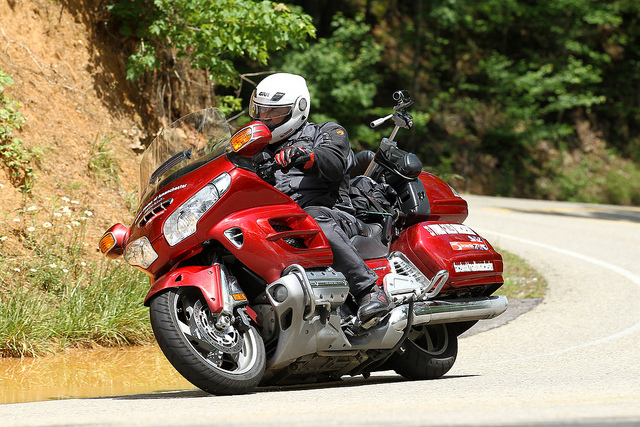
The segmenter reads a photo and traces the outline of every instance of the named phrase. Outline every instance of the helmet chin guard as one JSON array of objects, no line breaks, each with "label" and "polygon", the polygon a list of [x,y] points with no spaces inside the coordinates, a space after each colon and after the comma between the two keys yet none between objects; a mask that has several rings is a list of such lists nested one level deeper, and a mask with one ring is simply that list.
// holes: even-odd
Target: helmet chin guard
[{"label": "helmet chin guard", "polygon": [[252,119],[260,121],[267,125],[271,131],[272,135],[271,143],[279,142],[296,132],[308,119],[310,107],[310,95],[304,78],[298,75],[283,73],[278,73],[267,77],[259,83],[252,95],[250,103],[249,114]]}]

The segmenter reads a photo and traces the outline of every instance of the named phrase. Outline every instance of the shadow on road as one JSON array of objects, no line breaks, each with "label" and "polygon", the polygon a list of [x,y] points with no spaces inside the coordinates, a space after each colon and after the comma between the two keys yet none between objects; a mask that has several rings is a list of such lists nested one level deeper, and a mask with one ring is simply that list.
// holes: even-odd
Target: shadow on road
[{"label": "shadow on road", "polygon": [[[378,375],[365,379],[363,376],[342,378],[332,382],[279,386],[259,387],[251,394],[257,394],[286,391],[296,391],[354,387],[398,383],[412,381],[390,372],[389,375]],[[104,399],[123,400],[167,399],[182,399],[212,397],[227,397],[225,396],[216,396],[200,390],[187,390],[183,391],[175,391],[131,395],[104,397]],[[429,382],[438,381],[444,381],[450,379],[473,377],[480,375],[445,375],[444,377],[434,380],[424,380]]]}]

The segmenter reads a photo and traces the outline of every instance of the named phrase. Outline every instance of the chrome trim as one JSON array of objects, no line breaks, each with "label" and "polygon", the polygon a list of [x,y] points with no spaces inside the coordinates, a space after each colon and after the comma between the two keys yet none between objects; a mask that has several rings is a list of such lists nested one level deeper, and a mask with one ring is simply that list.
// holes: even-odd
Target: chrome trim
[{"label": "chrome trim", "polygon": [[[452,300],[432,300],[420,302],[415,302],[413,310],[414,316],[413,325],[448,323],[478,320],[490,319],[498,316],[506,311],[509,302],[505,296],[493,296],[486,297]],[[404,305],[393,310],[389,322],[395,330],[402,331],[406,325],[408,316],[407,310],[408,306]]]},{"label": "chrome trim", "polygon": [[[424,289],[421,295],[417,296],[419,301],[428,300],[433,298],[438,295],[446,283],[449,278],[449,272],[443,269],[434,275],[429,284]],[[433,289],[432,292],[428,290]]]},{"label": "chrome trim", "polygon": [[224,236],[228,239],[230,243],[234,245],[236,248],[241,249],[244,243],[244,235],[242,229],[238,227],[233,227],[228,229],[223,232]]}]

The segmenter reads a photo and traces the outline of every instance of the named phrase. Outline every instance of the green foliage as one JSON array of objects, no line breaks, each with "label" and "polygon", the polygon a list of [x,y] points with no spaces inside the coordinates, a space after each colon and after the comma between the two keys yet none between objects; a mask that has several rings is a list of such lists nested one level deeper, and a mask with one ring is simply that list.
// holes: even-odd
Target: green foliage
[{"label": "green foliage", "polygon": [[[587,119],[605,133],[606,141],[619,152],[639,160],[636,140],[640,132],[640,107],[636,90],[640,85],[640,29],[640,3],[624,0],[611,1],[545,0],[529,3],[512,0],[436,0],[405,3],[383,7],[376,0],[372,10],[391,30],[382,36],[387,48],[385,62],[396,65],[387,81],[404,82],[404,87],[414,87],[419,101],[415,108],[431,113],[429,133],[414,131],[406,145],[419,151],[422,159],[437,159],[448,171],[474,177],[472,184],[489,193],[537,198],[545,193],[535,185],[543,178],[564,179],[551,167],[555,159],[537,154],[545,144],[551,144],[558,156],[581,145],[580,136],[574,131],[578,121]],[[575,178],[585,175],[576,164]],[[596,179],[585,186],[598,185]],[[388,16],[401,17],[393,21]]]},{"label": "green foliage", "polygon": [[490,83],[489,92],[496,101],[506,106],[506,113],[515,120],[524,120],[528,128],[541,124],[549,114],[562,112],[578,107],[584,107],[588,108],[593,105],[603,103],[606,99],[603,95],[596,96],[589,89],[602,81],[601,72],[590,65],[585,65],[582,60],[569,56],[561,69],[556,69],[552,63],[532,66],[520,61],[517,65],[502,55],[495,54],[486,60],[480,60],[479,65],[479,71],[486,74]]},{"label": "green foliage", "polygon": [[577,163],[568,152],[562,152],[560,157],[550,162],[548,167],[552,168],[547,173],[554,178],[552,181],[539,179],[538,184],[538,190],[540,195],[547,198],[579,202],[616,204],[625,205],[640,205],[640,166],[630,161],[621,159],[610,153],[599,154],[580,154]]},{"label": "green foliage", "polygon": [[98,177],[107,181],[111,181],[117,185],[120,183],[119,174],[121,170],[117,160],[114,156],[113,150],[107,146],[113,140],[114,136],[103,136],[97,139],[92,145],[89,162],[88,163],[88,169]]},{"label": "green foliage", "polygon": [[123,0],[107,6],[111,13],[122,20],[121,33],[126,36],[134,35],[141,40],[138,51],[129,58],[127,69],[127,78],[135,80],[148,71],[165,68],[169,69],[168,64],[174,58],[187,58],[193,67],[208,70],[213,80],[224,86],[237,86],[239,74],[233,62],[236,57],[254,61],[263,66],[267,64],[269,53],[291,46],[295,48],[307,47],[307,37],[316,35],[309,16],[295,12],[282,4],[276,4],[270,1],[232,0]]},{"label": "green foliage", "polygon": [[[442,0],[403,2],[349,0],[317,7],[304,0],[291,1],[305,7],[325,36],[307,46],[306,39],[315,32],[310,17],[301,12],[303,8],[262,1],[238,0],[138,0],[113,2],[109,10],[119,20],[121,32],[139,42],[137,52],[129,59],[128,76],[132,80],[152,69],[169,76],[176,59],[188,58],[193,67],[207,69],[211,78],[222,85],[238,84],[238,71],[262,71],[275,51],[272,69],[302,74],[308,81],[312,96],[312,121],[334,120],[346,126],[355,148],[373,148],[381,137],[389,135],[389,128],[370,130],[367,125],[372,118],[387,115],[392,103],[391,92],[407,88],[417,100],[411,111],[415,118],[415,128],[398,134],[401,147],[416,152],[423,162],[452,177],[464,177],[467,190],[521,197],[551,197],[555,194],[587,194],[587,191],[558,191],[575,177],[575,185],[602,188],[596,180],[582,183],[583,167],[576,163],[564,168],[564,176],[555,170],[559,158],[582,146],[581,136],[575,131],[579,122],[587,120],[618,155],[640,163],[640,2],[629,0],[543,0],[532,2],[513,0]],[[218,103],[230,112],[239,107],[238,100],[217,90]],[[632,188],[628,195],[610,196],[618,200],[634,200]],[[600,171],[614,181],[618,179],[605,168]],[[605,194],[592,188],[589,194]],[[555,158],[539,153],[554,152]],[[547,179],[552,185],[539,185]],[[331,25],[324,21],[333,16]]]},{"label": "green foliage", "polygon": [[0,223],[0,328],[0,356],[29,356],[58,351],[67,347],[99,345],[104,346],[147,343],[151,341],[152,335],[148,322],[148,312],[140,302],[148,288],[148,279],[143,273],[132,273],[130,267],[109,261],[97,262],[89,260],[89,245],[85,241],[87,224],[93,219],[93,213],[72,199],[62,199],[27,205]]},{"label": "green foliage", "polygon": [[333,34],[328,38],[321,38],[307,49],[291,52],[274,59],[274,66],[279,70],[305,76],[309,88],[312,101],[311,120],[317,122],[330,120],[339,122],[347,127],[353,140],[372,137],[372,133],[367,131],[367,126],[357,126],[363,122],[371,107],[381,79],[376,69],[381,57],[382,48],[375,40],[371,32],[371,27],[364,23],[364,15],[358,15],[352,20],[338,13],[332,21]]},{"label": "green foliage", "polygon": [[13,79],[0,69],[0,159],[11,173],[11,177],[14,183],[20,187],[23,192],[27,193],[31,191],[33,181],[36,177],[32,163],[37,160],[42,153],[40,150],[33,150],[25,148],[22,140],[14,135],[15,131],[21,128],[25,121],[19,109],[18,103],[14,101],[4,94],[5,87],[13,85]]},{"label": "green foliage", "polygon": [[509,252],[499,248],[495,249],[502,255],[504,264],[504,271],[503,276],[504,280],[504,284],[497,292],[497,294],[504,295],[511,299],[536,298],[544,298],[546,291],[547,283],[542,275],[528,264],[521,258]]}]

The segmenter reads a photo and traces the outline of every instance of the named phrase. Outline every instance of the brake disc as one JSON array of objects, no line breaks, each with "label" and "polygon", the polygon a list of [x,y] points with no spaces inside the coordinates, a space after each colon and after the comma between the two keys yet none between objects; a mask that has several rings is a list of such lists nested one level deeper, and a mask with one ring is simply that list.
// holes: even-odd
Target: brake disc
[{"label": "brake disc", "polygon": [[209,344],[219,351],[229,354],[239,353],[243,346],[243,338],[239,331],[233,326],[229,326],[223,330],[219,330],[214,326],[216,322],[208,307],[204,305],[199,299],[193,306],[192,319],[190,323],[191,333]]}]

